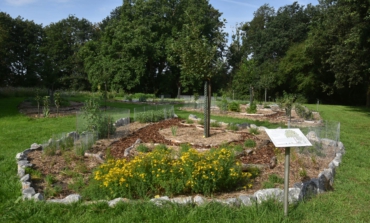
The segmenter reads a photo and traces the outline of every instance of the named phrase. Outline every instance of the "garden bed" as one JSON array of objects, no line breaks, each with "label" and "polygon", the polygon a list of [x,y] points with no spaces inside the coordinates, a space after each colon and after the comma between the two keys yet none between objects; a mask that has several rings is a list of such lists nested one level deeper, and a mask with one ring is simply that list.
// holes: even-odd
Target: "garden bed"
[{"label": "garden bed", "polygon": [[[205,139],[203,137],[202,130],[196,130],[195,125],[185,125],[178,119],[171,119],[147,125],[145,124],[134,123],[130,124],[130,134],[116,141],[107,142],[103,140],[98,141],[88,153],[96,154],[104,160],[108,158],[121,159],[131,159],[124,156],[125,149],[133,145],[137,139],[141,139],[142,142],[148,144],[163,144],[168,147],[177,148],[184,143],[193,144],[192,147],[198,149],[221,148],[233,144],[233,146],[241,146],[244,152],[235,157],[244,164],[252,164],[257,165],[262,169],[261,175],[254,179],[252,188],[245,190],[240,190],[233,192],[213,194],[214,196],[223,198],[231,196],[235,196],[235,193],[242,194],[252,194],[256,191],[264,187],[269,180],[269,176],[273,174],[282,178],[284,173],[284,150],[275,148],[263,131],[258,135],[250,134],[247,129],[236,131],[229,131],[224,127],[212,128],[210,137]],[[34,151],[28,154],[29,159],[36,171],[40,172],[40,178],[31,180],[36,192],[43,193],[47,192],[48,198],[62,198],[71,193],[78,193],[86,184],[94,169],[101,163],[93,157],[80,157],[76,156],[71,152],[58,151],[54,156],[47,156],[40,151]],[[290,169],[290,188],[295,183],[317,177],[318,173],[326,167],[333,157],[326,156],[322,157],[302,154],[293,151]],[[247,139],[251,139],[257,143],[253,148],[245,148],[243,145]],[[272,182],[274,187],[284,187],[281,183]],[[177,135],[172,134],[171,130],[175,125],[177,129]],[[273,165],[271,163],[272,157],[276,157],[277,163]],[[44,180],[47,176],[53,180],[48,182]]]}]

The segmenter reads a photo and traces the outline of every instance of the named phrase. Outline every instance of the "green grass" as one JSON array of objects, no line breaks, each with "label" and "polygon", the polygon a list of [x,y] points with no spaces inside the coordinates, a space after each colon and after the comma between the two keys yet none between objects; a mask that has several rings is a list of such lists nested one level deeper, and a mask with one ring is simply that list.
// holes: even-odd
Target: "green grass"
[{"label": "green grass", "polygon": [[[75,127],[75,116],[69,117],[32,119],[18,113],[17,106],[23,99],[9,97],[0,99],[0,192],[0,222],[370,222],[370,210],[369,206],[370,196],[370,143],[369,139],[370,131],[370,110],[359,107],[319,105],[319,110],[323,119],[341,122],[341,140],[346,148],[346,153],[343,157],[342,162],[336,173],[334,187],[334,191],[325,193],[304,202],[290,206],[288,217],[284,217],[282,204],[271,201],[252,207],[234,208],[215,203],[199,207],[175,205],[170,204],[164,207],[158,207],[148,202],[141,201],[128,204],[121,204],[112,209],[105,204],[83,205],[79,203],[70,205],[48,204],[42,202],[22,201],[18,199],[21,195],[21,186],[16,175],[17,171],[15,154],[28,148],[33,142],[42,143],[56,133],[72,131]],[[217,116],[211,117],[218,121],[240,123],[247,122],[268,127],[277,127],[278,125],[251,121],[243,119],[225,118]],[[123,108],[132,108],[140,106],[114,102],[108,102]],[[191,112],[179,111],[174,111],[182,118],[186,119]],[[312,110],[316,110],[316,105],[307,105]]]}]

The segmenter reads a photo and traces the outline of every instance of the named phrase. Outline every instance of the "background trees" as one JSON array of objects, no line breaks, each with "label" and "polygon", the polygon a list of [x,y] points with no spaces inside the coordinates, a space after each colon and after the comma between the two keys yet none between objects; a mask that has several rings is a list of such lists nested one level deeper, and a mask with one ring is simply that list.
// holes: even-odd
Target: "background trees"
[{"label": "background trees", "polygon": [[243,21],[237,26],[230,45],[226,46],[226,34],[223,30],[226,21],[221,20],[221,13],[205,0],[131,0],[114,9],[108,17],[98,24],[92,24],[85,19],[81,19],[71,16],[45,27],[20,18],[12,18],[4,12],[0,12],[0,86],[46,86],[52,91],[57,88],[122,90],[175,96],[182,92],[187,94],[202,93],[203,80],[212,76],[212,92],[234,92],[235,98],[249,98],[249,88],[253,86],[257,99],[262,100],[270,99],[274,100],[285,91],[289,93],[300,93],[312,103],[319,99],[325,103],[365,104],[370,105],[369,29],[370,3],[365,0],[356,1],[346,0],[320,0],[318,5],[301,5],[296,2],[276,9],[266,4],[257,9],[251,21]]}]

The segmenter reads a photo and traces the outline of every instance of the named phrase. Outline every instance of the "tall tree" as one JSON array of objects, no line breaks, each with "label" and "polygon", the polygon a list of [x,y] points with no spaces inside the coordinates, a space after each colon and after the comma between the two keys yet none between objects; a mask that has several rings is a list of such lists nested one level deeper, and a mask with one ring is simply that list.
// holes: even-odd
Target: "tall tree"
[{"label": "tall tree", "polygon": [[41,46],[44,35],[41,25],[37,25],[32,21],[24,20],[20,17],[13,19],[8,14],[0,12],[0,27],[3,31],[0,36],[1,40],[0,61],[0,69],[2,74],[2,78],[1,84],[11,86],[33,86],[37,85],[39,81],[38,70],[40,63],[40,55],[39,50]]},{"label": "tall tree", "polygon": [[[46,38],[41,50],[43,54],[43,66],[42,79],[49,89],[51,93],[57,88],[62,88],[85,89],[88,87],[87,75],[84,71],[82,61],[77,56],[79,49],[87,42],[96,39],[96,29],[87,19],[78,19],[77,17],[70,15],[69,17],[56,23],[52,23],[45,27]],[[49,72],[51,68],[53,72]]]}]

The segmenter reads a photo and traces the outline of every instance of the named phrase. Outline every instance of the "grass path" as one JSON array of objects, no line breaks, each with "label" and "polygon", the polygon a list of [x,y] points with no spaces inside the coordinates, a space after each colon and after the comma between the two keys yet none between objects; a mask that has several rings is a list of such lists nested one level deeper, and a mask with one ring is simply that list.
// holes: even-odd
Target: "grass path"
[{"label": "grass path", "polygon": [[[337,170],[335,180],[335,190],[318,196],[306,202],[290,207],[288,218],[283,217],[283,205],[272,202],[268,202],[256,207],[229,208],[216,203],[200,207],[171,205],[167,207],[157,207],[147,202],[140,202],[133,204],[122,204],[114,208],[110,208],[105,204],[83,205],[78,203],[71,205],[46,204],[42,202],[35,203],[31,201],[23,202],[18,199],[21,195],[21,186],[16,175],[17,171],[15,161],[15,154],[27,148],[34,142],[41,143],[50,138],[52,133],[72,131],[75,124],[75,117],[68,117],[41,119],[32,119],[17,113],[17,106],[23,99],[17,98],[0,99],[0,222],[224,222],[339,222],[370,222],[370,110],[358,107],[340,106],[330,106],[320,105],[321,116],[326,120],[333,120],[341,122],[341,140],[346,148],[346,153],[343,158],[343,162]],[[316,108],[315,104],[311,106],[312,110]]]}]

